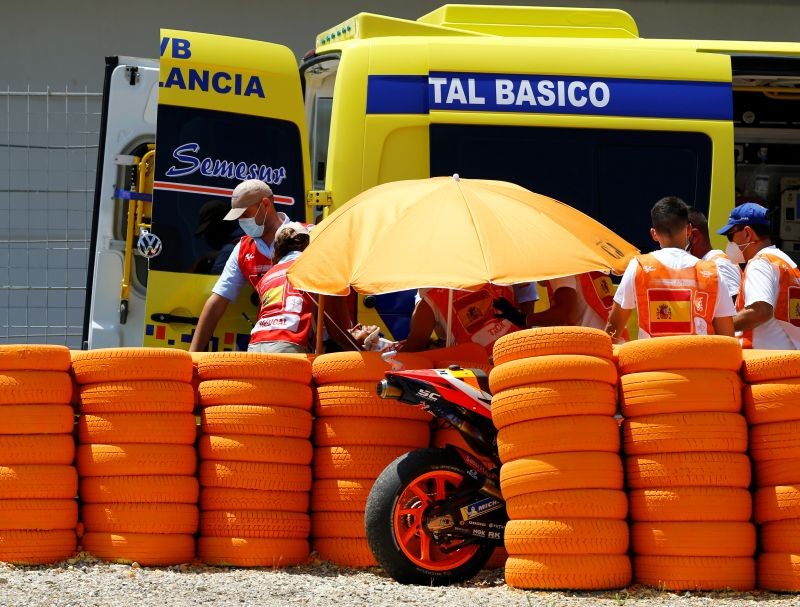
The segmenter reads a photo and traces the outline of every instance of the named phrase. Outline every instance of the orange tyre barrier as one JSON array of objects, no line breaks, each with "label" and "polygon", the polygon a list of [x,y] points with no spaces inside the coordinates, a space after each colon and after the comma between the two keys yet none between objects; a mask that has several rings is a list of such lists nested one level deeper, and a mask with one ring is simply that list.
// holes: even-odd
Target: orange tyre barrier
[{"label": "orange tyre barrier", "polygon": [[744,356],[742,368],[742,376],[745,382],[752,384],[781,381],[787,379],[795,379],[800,377],[800,352],[792,351],[768,350],[744,350]]},{"label": "orange tyre barrier", "polygon": [[758,578],[758,585],[760,589],[783,592],[800,592],[800,555],[787,553],[761,553],[758,558],[757,564]]},{"label": "orange tyre barrier", "polygon": [[86,528],[91,532],[159,534],[195,534],[198,528],[198,510],[196,504],[156,503],[103,503],[98,504],[84,504],[81,509],[81,518]]},{"label": "orange tyre barrier", "polygon": [[386,418],[351,418],[337,417],[333,418],[321,417],[315,421],[312,439],[314,444],[318,447],[334,447],[343,445],[389,447],[397,446],[411,449],[428,445],[430,438],[430,428],[429,423],[410,420],[398,420]]},{"label": "orange tyre barrier", "polygon": [[494,365],[499,365],[523,358],[556,355],[584,355],[612,359],[612,344],[611,339],[605,331],[586,327],[565,327],[543,327],[518,331],[502,336],[495,344],[493,350]]},{"label": "orange tyre barrier", "polygon": [[347,567],[360,568],[378,566],[365,538],[338,538],[314,538],[312,544],[320,559],[336,563]]},{"label": "orange tyre barrier", "polygon": [[311,471],[309,466],[295,464],[227,461],[206,460],[201,462],[199,468],[199,479],[202,487],[216,487],[246,489],[254,489],[266,491],[309,491],[311,486]]},{"label": "orange tyre barrier", "polygon": [[621,345],[619,352],[619,369],[622,374],[636,373],[647,371],[656,371],[675,368],[678,362],[681,368],[694,369],[718,369],[738,372],[742,364],[742,351],[738,340],[731,337],[713,336],[673,336],[631,341]]},{"label": "orange tyre barrier", "polygon": [[103,504],[118,503],[128,504],[139,503],[173,503],[196,504],[198,500],[199,490],[199,484],[196,477],[192,476],[166,475],[151,475],[147,476],[92,476],[80,478],[79,493],[83,504],[99,503]]},{"label": "orange tyre barrier", "polygon": [[75,530],[78,522],[78,506],[75,499],[0,499],[0,535],[6,530]]},{"label": "orange tyre barrier", "polygon": [[774,460],[758,461],[753,461],[753,477],[756,487],[760,488],[764,487],[800,484],[800,468],[796,458],[783,458]]},{"label": "orange tyre barrier", "polygon": [[620,406],[622,414],[627,418],[647,415],[704,412],[722,412],[737,413],[741,412],[742,394],[742,383],[738,373],[728,370],[672,369],[632,373],[620,376]]},{"label": "orange tyre barrier", "polygon": [[761,551],[773,553],[785,553],[800,554],[800,519],[787,519],[786,520],[772,521],[761,525],[759,538]]},{"label": "orange tyre barrier", "polygon": [[113,413],[193,413],[195,396],[191,384],[179,381],[142,381],[117,381],[91,384],[80,386],[80,409],[83,414]]},{"label": "orange tyre barrier", "polygon": [[206,434],[200,437],[198,444],[199,457],[204,460],[219,460],[227,462],[255,462],[268,463],[310,465],[312,457],[312,448],[310,442],[306,439],[249,435],[232,435],[218,436]]},{"label": "orange tyre barrier", "polygon": [[72,352],[72,372],[78,384],[144,380],[160,380],[192,382],[192,357],[186,351],[164,348],[138,348],[112,348]]},{"label": "orange tyre barrier", "polygon": [[656,489],[686,486],[694,487],[709,486],[747,488],[750,483],[750,460],[745,454],[708,452],[710,453],[668,453],[626,457],[625,464],[627,485],[633,489]]},{"label": "orange tyre barrier", "polygon": [[370,479],[374,481],[387,465],[396,458],[409,450],[405,447],[342,446],[340,447],[322,447],[314,449],[313,472],[315,479],[338,479],[343,478]]},{"label": "orange tyre barrier", "polygon": [[757,462],[775,459],[794,459],[800,466],[800,420],[790,422],[779,422],[754,425],[750,429],[750,454],[753,460]]},{"label": "orange tyre barrier", "polygon": [[310,386],[285,380],[267,379],[236,379],[203,380],[199,385],[198,391],[201,405],[205,406],[216,405],[266,405],[276,407],[292,407],[307,411],[311,409],[312,395]]},{"label": "orange tyre barrier", "polygon": [[77,423],[79,441],[84,444],[114,444],[147,443],[166,445],[194,445],[197,433],[195,416],[191,413],[104,413],[102,414],[85,414],[80,416]]},{"label": "orange tyre barrier", "polygon": [[298,565],[307,562],[309,555],[309,545],[307,540],[286,539],[213,537],[199,537],[197,545],[198,558],[207,564],[221,566],[262,567],[270,567],[274,568]]},{"label": "orange tyre barrier", "polygon": [[[73,386],[69,375],[65,372],[49,371],[1,371],[0,376],[0,406],[9,405],[67,405],[72,402]],[[0,411],[5,411],[4,406]]]},{"label": "orange tyre barrier", "polygon": [[365,538],[365,524],[363,511],[335,511],[331,512],[315,512],[312,517],[311,534],[314,539],[324,538]]},{"label": "orange tyre barrier", "polygon": [[629,542],[628,527],[626,521],[618,520],[587,518],[561,518],[557,520],[510,520],[506,526],[504,539],[506,548],[511,556],[531,554],[582,555],[588,554],[622,555],[627,553]]},{"label": "orange tyre barrier", "polygon": [[193,561],[195,556],[195,547],[194,536],[187,534],[110,533],[102,532],[86,532],[82,538],[82,546],[86,551],[103,560],[122,563],[136,562],[145,566],[164,566],[181,564]]},{"label": "orange tyre barrier", "polygon": [[547,454],[535,457],[518,459],[502,465],[500,477],[501,491],[506,499],[527,493],[538,491],[573,489],[622,489],[623,482],[622,465],[619,455],[614,453],[596,452],[583,452],[581,453]]},{"label": "orange tyre barrier", "polygon": [[617,369],[610,360],[598,357],[578,355],[553,355],[544,357],[520,359],[493,368],[489,376],[491,390],[493,394],[515,387],[542,382],[583,380],[604,382],[613,386],[617,384]]},{"label": "orange tyre barrier", "polygon": [[201,414],[201,427],[205,433],[214,435],[245,434],[288,437],[309,439],[312,429],[312,417],[310,412],[290,407],[276,407],[260,405],[219,405],[203,407]]},{"label": "orange tyre barrier", "polygon": [[31,405],[4,405],[0,411],[2,422],[0,426],[0,435],[35,434],[53,434],[72,433],[75,421],[74,410],[70,405],[55,405],[33,404]]},{"label": "orange tyre barrier", "polygon": [[505,578],[508,585],[517,588],[549,590],[554,589],[597,590],[621,588],[628,586],[631,580],[631,561],[626,555],[589,555],[516,555],[508,557],[505,567]]},{"label": "orange tyre barrier", "polygon": [[800,377],[772,382],[744,385],[743,392],[744,413],[749,423],[753,425],[767,423],[795,421],[800,420]]},{"label": "orange tyre barrier", "polygon": [[750,557],[754,555],[756,544],[756,535],[755,526],[748,522],[718,522],[714,521],[684,522],[634,522],[631,527],[631,547],[637,555],[688,557]]},{"label": "orange tyre barrier", "polygon": [[758,524],[779,520],[800,518],[800,485],[784,485],[780,486],[768,486],[757,489],[753,494],[754,506],[754,521]]},{"label": "orange tyre barrier", "polygon": [[5,465],[24,464],[58,464],[69,465],[73,463],[75,452],[75,444],[72,434],[66,434],[40,435],[32,434],[30,435],[0,435],[0,462]]},{"label": "orange tyre barrier", "polygon": [[755,562],[753,558],[745,557],[699,557],[677,556],[658,556],[642,555],[633,557],[633,564],[638,582],[650,586],[672,590],[733,590],[744,591],[753,589],[755,585]]},{"label": "orange tyre barrier", "polygon": [[202,512],[200,516],[200,532],[202,536],[211,537],[227,537],[277,539],[299,539],[306,540],[309,534],[310,526],[310,519],[307,513],[283,511],[257,510],[211,510]]},{"label": "orange tyre barrier", "polygon": [[[375,352],[342,352],[337,353],[318,355],[314,360],[312,369],[313,377],[316,383],[323,384],[369,381],[381,379],[386,371],[391,371],[391,366],[382,360],[380,354]],[[406,369],[424,369],[432,367],[430,360],[422,354],[405,354],[401,353],[395,358],[404,364]]]},{"label": "orange tyre barrier", "polygon": [[77,446],[76,463],[78,473],[82,476],[138,476],[161,475],[194,475],[197,466],[195,448],[190,445],[165,445],[137,443],[127,444],[84,444]]},{"label": "orange tyre barrier", "polygon": [[700,486],[696,487],[680,487],[657,489],[635,489],[630,491],[628,496],[632,521],[643,522],[684,521],[749,521],[753,510],[751,493],[746,489],[727,487]]},{"label": "orange tyre barrier", "polygon": [[748,444],[748,431],[744,416],[736,413],[697,413],[661,414],[635,417],[625,420],[622,425],[623,435],[623,451],[630,455],[656,453],[703,452],[721,452],[746,453]]},{"label": "orange tyre barrier", "polygon": [[532,385],[507,389],[492,396],[492,421],[499,430],[513,424],[537,419],[564,416],[587,415],[598,415],[613,416],[617,409],[617,392],[613,385],[605,382],[577,380],[573,381],[561,381],[543,382]]},{"label": "orange tyre barrier", "polygon": [[10,530],[0,529],[0,562],[22,565],[32,565],[51,564],[68,558],[75,552],[77,545],[76,534],[74,530]]},{"label": "orange tyre barrier", "polygon": [[432,418],[430,414],[415,407],[378,397],[376,390],[377,379],[370,381],[357,381],[340,384],[326,384],[317,386],[315,391],[316,397],[314,407],[314,412],[317,417],[356,417],[360,418],[377,417],[412,420],[430,422]]},{"label": "orange tyre barrier", "polygon": [[620,446],[618,424],[612,416],[576,415],[533,420],[514,424],[500,429],[497,439],[500,459],[504,462],[525,457],[548,453],[599,451],[618,453]]},{"label": "orange tyre barrier", "polygon": [[36,371],[59,371],[64,372],[69,371],[71,363],[71,356],[70,351],[67,347],[59,345],[9,344],[0,346],[0,371],[17,371],[21,370]]},{"label": "orange tyre barrier", "polygon": [[204,487],[200,493],[200,509],[206,511],[221,510],[225,511],[248,510],[266,510],[288,512],[307,513],[309,509],[309,494],[304,491],[268,491],[249,489],[244,489],[213,487]]},{"label": "orange tyre barrier", "polygon": [[0,499],[70,499],[76,497],[78,485],[78,478],[75,467],[70,465],[22,465],[4,466],[0,465]]},{"label": "orange tyre barrier", "polygon": [[609,489],[568,489],[531,492],[508,498],[506,504],[508,514],[511,519],[545,519],[570,518],[625,519],[628,512],[628,502],[624,491]]},{"label": "orange tyre barrier", "polygon": [[199,377],[202,381],[234,378],[238,379],[277,380],[308,385],[311,379],[311,365],[305,355],[256,353],[248,352],[220,352],[208,354],[197,361],[197,369]]}]

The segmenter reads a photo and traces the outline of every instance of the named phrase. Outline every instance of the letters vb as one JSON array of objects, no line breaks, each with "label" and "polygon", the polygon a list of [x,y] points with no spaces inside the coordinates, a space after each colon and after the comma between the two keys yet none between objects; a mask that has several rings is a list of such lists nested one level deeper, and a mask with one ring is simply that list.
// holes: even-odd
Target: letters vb
[{"label": "letters vb", "polygon": [[187,39],[163,37],[160,44],[160,53],[163,58],[168,48],[171,49],[170,56],[175,59],[189,59],[192,55],[190,47],[190,41]]}]

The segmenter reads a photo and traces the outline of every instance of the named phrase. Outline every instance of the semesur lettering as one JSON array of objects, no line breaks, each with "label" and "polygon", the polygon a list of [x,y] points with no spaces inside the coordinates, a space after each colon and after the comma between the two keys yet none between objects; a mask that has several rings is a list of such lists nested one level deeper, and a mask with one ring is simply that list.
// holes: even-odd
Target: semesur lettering
[{"label": "semesur lettering", "polygon": [[607,107],[611,100],[611,89],[607,83],[599,80],[589,81],[573,79],[491,78],[479,82],[476,78],[446,77],[430,76],[427,81],[432,90],[434,104],[457,107],[464,106],[486,105],[486,94],[490,89],[494,96],[494,106],[582,108],[586,106],[597,108]]},{"label": "semesur lettering", "polygon": [[183,177],[197,172],[208,177],[223,177],[228,179],[240,181],[248,179],[258,179],[272,185],[278,185],[286,179],[287,174],[284,166],[274,168],[265,165],[249,164],[243,161],[238,162],[207,157],[202,159],[198,157],[200,147],[198,143],[190,142],[175,148],[172,155],[182,166],[170,166],[164,174],[169,177]]}]

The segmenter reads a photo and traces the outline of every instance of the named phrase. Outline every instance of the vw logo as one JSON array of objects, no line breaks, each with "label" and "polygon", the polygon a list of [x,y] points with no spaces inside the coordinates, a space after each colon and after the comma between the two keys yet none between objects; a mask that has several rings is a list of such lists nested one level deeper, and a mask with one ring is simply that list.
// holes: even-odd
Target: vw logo
[{"label": "vw logo", "polygon": [[137,247],[140,254],[147,259],[153,258],[159,255],[162,249],[162,243],[159,237],[143,229],[138,240]]}]

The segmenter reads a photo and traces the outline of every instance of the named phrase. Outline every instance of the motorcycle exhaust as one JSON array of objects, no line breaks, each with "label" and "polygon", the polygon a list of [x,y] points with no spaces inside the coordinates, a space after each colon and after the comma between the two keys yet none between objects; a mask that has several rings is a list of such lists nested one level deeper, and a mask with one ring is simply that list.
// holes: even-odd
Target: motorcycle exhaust
[{"label": "motorcycle exhaust", "polygon": [[399,399],[403,394],[402,390],[398,387],[389,383],[385,378],[377,383],[377,395],[383,399]]}]

